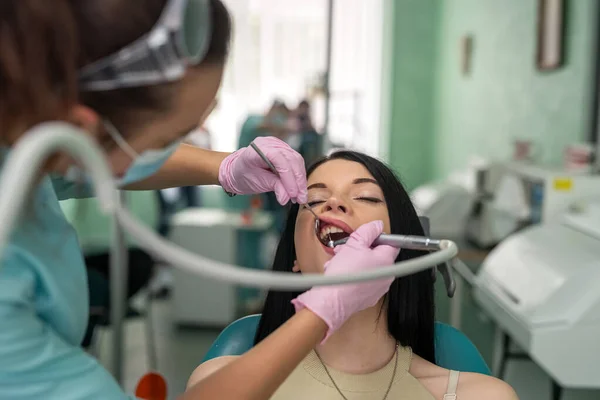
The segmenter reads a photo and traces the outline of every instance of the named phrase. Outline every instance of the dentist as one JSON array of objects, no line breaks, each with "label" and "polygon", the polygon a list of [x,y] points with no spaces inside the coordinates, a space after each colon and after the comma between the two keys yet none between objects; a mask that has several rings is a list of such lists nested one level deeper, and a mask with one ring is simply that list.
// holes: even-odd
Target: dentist
[{"label": "dentist", "polygon": [[[303,159],[283,142],[273,138],[257,138],[257,144],[275,166],[281,178],[274,175],[256,153],[246,147],[232,154],[214,152],[180,144],[182,137],[194,127],[210,107],[220,85],[230,37],[230,18],[221,0],[7,0],[0,3],[0,165],[12,147],[31,128],[47,121],[62,121],[78,126],[102,147],[118,184],[125,189],[140,190],[219,183],[229,194],[248,194],[275,191],[279,203],[306,202],[306,180]],[[88,317],[88,297],[84,264],[75,233],[60,210],[59,199],[93,195],[84,174],[69,156],[57,153],[47,161],[4,254],[0,271],[0,399],[18,400],[31,399],[128,399],[107,371],[80,348]],[[389,287],[391,279],[361,284],[312,289],[296,300],[297,315],[240,359],[208,377],[184,395],[186,400],[223,398],[223,386],[230,391],[225,398],[266,399],[316,344],[341,325],[349,316],[376,303]],[[370,244],[381,231],[379,225],[369,225],[356,232],[354,246],[346,246],[332,259],[327,274],[333,274],[392,264],[396,250],[380,247],[370,250]]]}]

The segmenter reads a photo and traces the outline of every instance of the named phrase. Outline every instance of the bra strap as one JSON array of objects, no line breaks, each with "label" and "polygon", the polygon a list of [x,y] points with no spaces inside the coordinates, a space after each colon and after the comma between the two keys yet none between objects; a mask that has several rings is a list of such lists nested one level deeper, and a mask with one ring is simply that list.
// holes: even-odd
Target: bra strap
[{"label": "bra strap", "polygon": [[450,370],[449,373],[447,391],[443,398],[443,400],[455,400],[457,399],[456,390],[457,389],[460,372],[454,370]]}]

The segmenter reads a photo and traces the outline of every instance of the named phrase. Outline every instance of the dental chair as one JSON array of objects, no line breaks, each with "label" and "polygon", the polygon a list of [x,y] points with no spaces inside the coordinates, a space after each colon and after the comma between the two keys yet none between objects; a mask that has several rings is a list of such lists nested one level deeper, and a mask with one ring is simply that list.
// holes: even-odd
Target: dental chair
[{"label": "dental chair", "polygon": [[[436,364],[441,367],[464,372],[474,372],[488,375],[492,374],[475,345],[460,331],[444,323],[436,322],[435,327]],[[244,317],[232,323],[222,331],[204,357],[203,362],[222,356],[233,355],[241,355],[252,348],[260,317],[260,313]]]}]

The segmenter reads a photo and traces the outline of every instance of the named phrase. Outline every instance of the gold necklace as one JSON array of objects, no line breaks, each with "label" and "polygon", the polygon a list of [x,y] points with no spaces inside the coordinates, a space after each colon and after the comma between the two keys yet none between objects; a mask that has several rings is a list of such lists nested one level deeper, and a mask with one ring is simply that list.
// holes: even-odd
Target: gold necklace
[{"label": "gold necklace", "polygon": [[[393,384],[397,369],[398,361],[398,343],[396,343],[395,358],[395,362],[393,372],[388,386],[384,396],[382,400],[386,400],[389,393]],[[327,367],[321,358],[317,351],[314,352],[324,368],[326,373],[337,391],[344,400],[348,400],[346,397],[337,385],[331,375]]]}]

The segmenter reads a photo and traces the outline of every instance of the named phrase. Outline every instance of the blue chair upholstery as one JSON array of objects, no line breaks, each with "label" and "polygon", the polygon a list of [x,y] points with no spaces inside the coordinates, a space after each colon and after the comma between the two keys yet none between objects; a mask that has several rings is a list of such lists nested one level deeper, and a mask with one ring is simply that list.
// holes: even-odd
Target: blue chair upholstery
[{"label": "blue chair upholstery", "polygon": [[[464,334],[451,326],[436,321],[435,330],[436,364],[444,368],[466,372],[474,372],[491,375],[490,371],[478,350]],[[244,317],[234,322],[224,329],[215,341],[204,358],[203,362],[217,357],[229,355],[241,355],[253,347],[253,342],[261,315],[257,314]]]}]

